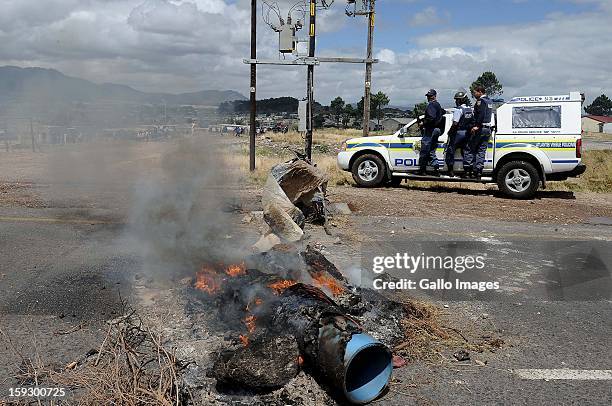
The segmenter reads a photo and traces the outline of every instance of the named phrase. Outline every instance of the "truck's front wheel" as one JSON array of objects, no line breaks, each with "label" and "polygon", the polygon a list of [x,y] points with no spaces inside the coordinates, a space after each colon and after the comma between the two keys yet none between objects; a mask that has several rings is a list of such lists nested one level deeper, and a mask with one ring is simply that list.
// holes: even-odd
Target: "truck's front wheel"
[{"label": "truck's front wheel", "polygon": [[371,154],[365,154],[356,159],[352,166],[352,174],[355,181],[359,186],[368,187],[375,187],[381,184],[385,176],[385,167],[383,162],[378,156]]},{"label": "truck's front wheel", "polygon": [[519,199],[527,199],[533,197],[539,187],[540,177],[536,168],[531,163],[524,161],[510,161],[502,166],[497,175],[497,183],[500,190],[509,197]]}]

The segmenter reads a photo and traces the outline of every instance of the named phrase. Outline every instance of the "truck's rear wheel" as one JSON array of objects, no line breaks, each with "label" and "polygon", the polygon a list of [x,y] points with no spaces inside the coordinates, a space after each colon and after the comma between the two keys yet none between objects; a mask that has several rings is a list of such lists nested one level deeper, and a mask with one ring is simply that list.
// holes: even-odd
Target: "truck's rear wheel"
[{"label": "truck's rear wheel", "polygon": [[509,197],[519,199],[527,199],[533,197],[539,187],[540,177],[538,171],[531,163],[524,161],[510,161],[503,165],[497,175],[497,183],[500,190]]},{"label": "truck's rear wheel", "polygon": [[371,154],[365,154],[356,159],[352,166],[352,174],[355,181],[359,186],[368,187],[375,187],[381,184],[385,176],[385,167],[383,162],[378,156]]}]

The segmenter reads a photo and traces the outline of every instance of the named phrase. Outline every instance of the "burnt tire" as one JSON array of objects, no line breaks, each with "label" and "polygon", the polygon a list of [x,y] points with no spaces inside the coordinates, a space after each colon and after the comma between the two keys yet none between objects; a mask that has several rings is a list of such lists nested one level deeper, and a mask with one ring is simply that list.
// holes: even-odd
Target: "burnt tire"
[{"label": "burnt tire", "polygon": [[365,154],[358,157],[353,164],[351,170],[354,181],[360,186],[365,187],[376,187],[382,184],[382,183],[385,178],[385,165],[383,161],[379,156],[372,154]]},{"label": "burnt tire", "polygon": [[510,161],[503,165],[498,172],[496,181],[499,188],[506,196],[516,199],[528,199],[533,197],[538,189],[540,181],[540,176],[534,165],[529,162],[520,161]]}]

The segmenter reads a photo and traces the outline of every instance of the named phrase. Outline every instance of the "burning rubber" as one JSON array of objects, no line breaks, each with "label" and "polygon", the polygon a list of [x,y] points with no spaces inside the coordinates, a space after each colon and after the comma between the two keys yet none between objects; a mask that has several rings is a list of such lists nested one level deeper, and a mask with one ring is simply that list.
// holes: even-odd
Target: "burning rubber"
[{"label": "burning rubber", "polygon": [[[355,288],[349,286],[331,263],[326,264],[324,257],[317,257],[314,251],[308,250],[303,257],[307,263],[313,264],[306,273],[309,277],[297,278],[293,275],[285,275],[288,279],[254,269],[230,267],[224,270],[200,272],[194,286],[202,300],[215,305],[222,321],[228,328],[241,333],[235,345],[219,353],[210,374],[221,384],[234,388],[246,388],[258,392],[280,388],[297,375],[300,367],[313,376],[334,397],[344,399],[354,404],[366,404],[383,394],[390,380],[393,368],[391,351],[386,345],[367,333],[359,320],[331,298],[323,290],[342,301],[342,295],[351,297],[353,301],[366,301],[360,296],[356,299]],[[329,272],[322,270],[324,265],[329,265]],[[289,348],[297,348],[295,353]]]}]

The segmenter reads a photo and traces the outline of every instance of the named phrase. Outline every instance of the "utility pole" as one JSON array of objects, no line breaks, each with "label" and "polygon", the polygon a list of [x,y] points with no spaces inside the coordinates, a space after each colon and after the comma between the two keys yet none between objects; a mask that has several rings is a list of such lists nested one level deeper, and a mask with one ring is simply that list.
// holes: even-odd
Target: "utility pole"
[{"label": "utility pole", "polygon": [[255,147],[256,125],[256,69],[257,64],[255,63],[256,57],[256,37],[257,11],[256,0],[251,0],[251,44],[250,57],[252,62],[250,66],[250,120],[249,141],[250,139],[249,148],[249,165],[250,171],[255,171]]},{"label": "utility pole", "polygon": [[367,49],[366,61],[365,87],[363,109],[363,135],[364,137],[369,135],[369,129],[371,97],[372,54],[373,38],[375,15],[375,0],[370,0],[370,8],[368,14],[368,28]]},{"label": "utility pole", "polygon": [[[280,26],[264,20],[274,31],[279,33],[279,52],[286,54],[290,53],[294,55],[295,59],[256,59],[256,0],[251,0],[251,59],[243,59],[243,63],[251,65],[250,105],[251,109],[250,126],[250,167],[251,171],[255,169],[255,131],[256,103],[256,65],[301,66],[307,65],[307,98],[306,113],[305,154],[308,160],[312,161],[312,150],[314,123],[314,66],[323,63],[369,63],[371,73],[371,64],[379,61],[371,58],[371,42],[369,46],[369,59],[338,57],[315,57],[316,33],[316,13],[318,0],[308,0],[309,8],[308,40],[298,40],[295,35],[296,31],[302,28],[302,21],[298,20],[295,25],[290,22],[291,9],[286,23],[281,17],[278,10],[274,9],[271,5],[266,3],[278,17]],[[349,16],[362,15],[370,15],[370,37],[372,36],[373,26],[373,7],[366,10],[345,11]],[[297,42],[308,42],[308,56],[299,55],[295,46]],[[333,2],[325,0],[319,0],[319,8],[328,9]],[[348,0],[349,5],[352,4],[355,8],[355,1]]]},{"label": "utility pole", "polygon": [[[307,65],[307,129],[305,137],[305,154],[308,160],[312,161],[312,147],[314,120],[313,122],[314,94],[314,65],[312,64]],[[316,16],[316,0],[310,0],[310,10],[309,33],[309,51],[308,56],[313,59],[315,55],[315,48],[316,42],[315,38]]]},{"label": "utility pole", "polygon": [[31,117],[29,120],[30,130],[31,140],[32,152],[36,152],[35,147],[35,140],[33,126],[33,121]]}]

